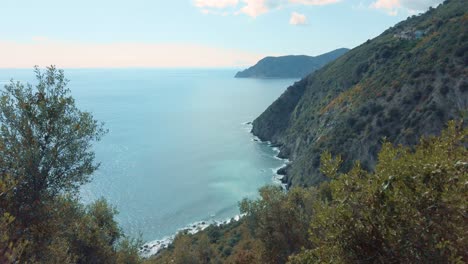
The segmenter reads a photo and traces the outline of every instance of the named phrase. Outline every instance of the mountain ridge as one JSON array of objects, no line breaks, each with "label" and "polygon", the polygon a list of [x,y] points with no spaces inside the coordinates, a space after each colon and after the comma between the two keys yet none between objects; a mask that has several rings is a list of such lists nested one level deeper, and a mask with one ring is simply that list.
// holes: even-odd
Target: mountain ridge
[{"label": "mountain ridge", "polygon": [[364,168],[373,169],[384,137],[397,144],[414,145],[420,136],[438,134],[449,119],[465,119],[468,107],[468,48],[466,47],[468,22],[467,7],[462,0],[450,0],[436,9],[431,9],[423,15],[411,17],[387,30],[379,36],[360,45],[327,65],[290,86],[284,93],[253,122],[252,132],[261,139],[280,146],[280,157],[286,157],[293,161],[287,169],[284,182],[291,186],[303,186],[316,185],[327,179],[319,171],[321,153],[326,150],[343,155],[344,161],[343,171],[349,169],[356,160],[360,160]]},{"label": "mountain ridge", "polygon": [[299,55],[273,56],[268,56],[258,61],[255,65],[237,73],[234,78],[302,78],[308,74],[320,68],[331,61],[332,61],[339,57],[348,51],[350,49],[340,48],[324,54],[316,56]]}]

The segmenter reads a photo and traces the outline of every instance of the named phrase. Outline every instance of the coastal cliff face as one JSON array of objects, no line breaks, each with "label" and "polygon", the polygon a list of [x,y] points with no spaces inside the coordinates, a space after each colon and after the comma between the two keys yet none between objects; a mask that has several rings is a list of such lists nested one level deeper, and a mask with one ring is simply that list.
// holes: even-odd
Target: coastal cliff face
[{"label": "coastal cliff face", "polygon": [[295,56],[295,55],[276,57],[267,57],[262,59],[255,65],[243,71],[238,72],[235,76],[237,78],[302,78],[320,68],[331,61],[332,61],[346,53],[349,49],[341,48],[315,57],[302,55]]},{"label": "coastal cliff face", "polygon": [[253,133],[263,140],[268,140],[280,146],[280,156],[289,158],[293,163],[287,168],[285,182],[290,185],[299,186],[315,185],[326,179],[319,171],[320,155],[326,149],[336,155],[341,154],[345,162],[342,170],[348,170],[355,160],[360,160],[364,168],[373,169],[384,138],[397,144],[414,145],[421,135],[439,134],[449,119],[467,119],[468,109],[468,49],[467,45],[468,33],[468,6],[464,0],[452,0],[419,16],[414,16],[389,29],[375,39],[371,40],[352,50],[291,86],[262,114],[253,123]]}]

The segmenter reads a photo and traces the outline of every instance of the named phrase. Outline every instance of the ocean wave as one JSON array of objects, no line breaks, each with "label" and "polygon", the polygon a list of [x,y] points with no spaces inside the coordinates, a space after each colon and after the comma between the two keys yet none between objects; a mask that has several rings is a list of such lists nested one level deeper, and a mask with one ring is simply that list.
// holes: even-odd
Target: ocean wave
[{"label": "ocean wave", "polygon": [[279,171],[280,170],[288,166],[289,162],[289,160],[287,159],[280,159],[286,162],[282,165],[278,167],[272,169],[272,171],[274,174],[272,180],[274,183],[281,186],[283,190],[287,190],[287,184],[283,183],[284,175],[282,175],[278,173]]}]

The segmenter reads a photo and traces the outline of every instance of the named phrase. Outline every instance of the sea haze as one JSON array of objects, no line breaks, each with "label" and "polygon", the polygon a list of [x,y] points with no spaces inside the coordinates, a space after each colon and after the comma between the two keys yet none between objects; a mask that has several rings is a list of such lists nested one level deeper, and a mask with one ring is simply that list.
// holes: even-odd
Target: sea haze
[{"label": "sea haze", "polygon": [[[191,223],[204,220],[223,220],[238,214],[237,202],[243,199],[256,197],[258,188],[272,183],[275,168],[282,166],[284,162],[274,157],[275,151],[263,143],[255,142],[245,122],[251,121],[265,110],[294,80],[290,79],[234,79],[236,70],[108,69],[71,69],[65,71],[72,93],[80,109],[92,112],[95,118],[104,122],[109,132],[95,147],[97,161],[101,163],[101,167],[93,176],[91,183],[83,186],[81,194],[83,200],[88,203],[100,197],[104,197],[119,210],[117,220],[127,234],[135,236],[141,233],[144,240],[160,239]],[[11,77],[16,80],[34,82],[33,70],[0,70],[0,83],[2,87]]]}]

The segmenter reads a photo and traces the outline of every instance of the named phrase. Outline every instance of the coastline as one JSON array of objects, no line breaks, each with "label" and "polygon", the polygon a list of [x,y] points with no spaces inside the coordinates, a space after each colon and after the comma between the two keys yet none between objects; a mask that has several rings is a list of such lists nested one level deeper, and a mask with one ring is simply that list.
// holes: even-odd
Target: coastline
[{"label": "coastline", "polygon": [[285,179],[286,174],[285,169],[290,165],[291,161],[287,158],[283,158],[279,157],[281,151],[278,145],[272,143],[271,141],[267,140],[263,141],[257,136],[253,133],[253,127],[252,122],[247,122],[242,125],[248,125],[249,127],[249,133],[253,136],[252,140],[259,143],[260,144],[265,144],[269,147],[276,153],[273,157],[278,160],[282,161],[283,163],[282,165],[276,168],[272,168],[272,170],[274,174],[273,179],[272,179],[274,183],[279,185],[285,190],[289,189],[288,188],[288,184],[284,181]]},{"label": "coastline", "polygon": [[[241,213],[230,218],[223,220],[217,220],[197,221],[177,230],[173,235],[167,236],[161,239],[149,241],[143,244],[139,249],[139,255],[143,258],[148,258],[157,255],[162,250],[170,246],[177,234],[181,233],[181,232],[189,234],[195,234],[203,230],[212,225],[220,226],[226,224],[236,221],[239,221],[243,216]],[[283,182],[284,175],[280,172],[287,167],[290,163],[289,159],[285,159],[278,157],[280,151],[279,147],[275,146],[269,141],[261,141],[252,131],[252,121],[242,123],[242,124],[252,137],[251,140],[259,144],[265,144],[272,149],[275,153],[273,157],[284,162],[281,166],[271,169],[273,173],[272,182],[280,186],[283,190],[287,190],[287,184]]]},{"label": "coastline", "polygon": [[139,249],[139,255],[143,258],[148,258],[152,256],[156,255],[162,250],[168,247],[172,243],[175,238],[177,234],[182,233],[191,234],[195,234],[203,230],[212,225],[220,226],[223,225],[238,221],[244,216],[239,214],[231,218],[220,221],[214,220],[204,221],[200,221],[190,224],[185,227],[178,229],[175,234],[168,236],[158,240],[149,241],[142,245]]}]

